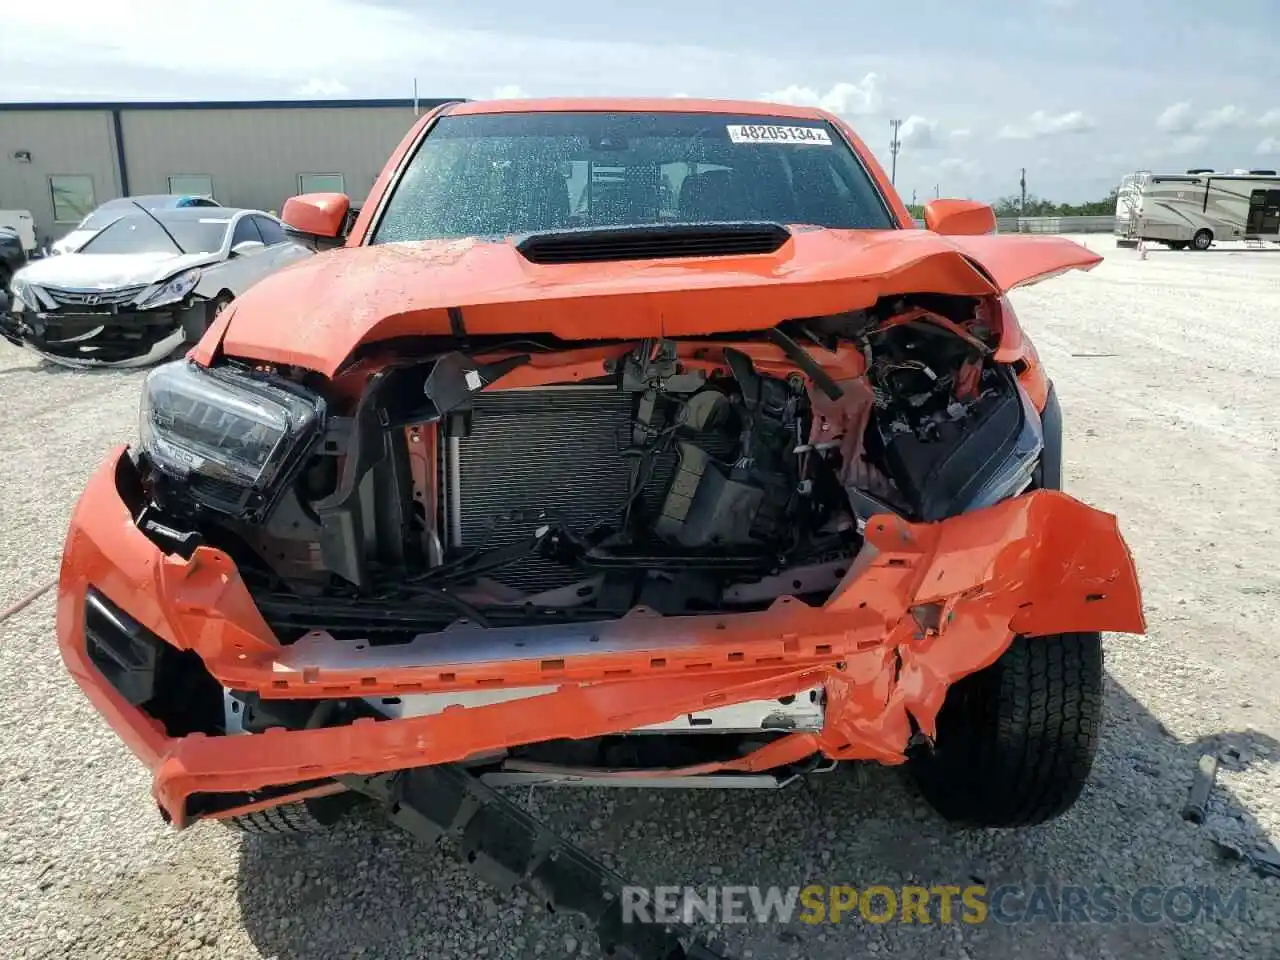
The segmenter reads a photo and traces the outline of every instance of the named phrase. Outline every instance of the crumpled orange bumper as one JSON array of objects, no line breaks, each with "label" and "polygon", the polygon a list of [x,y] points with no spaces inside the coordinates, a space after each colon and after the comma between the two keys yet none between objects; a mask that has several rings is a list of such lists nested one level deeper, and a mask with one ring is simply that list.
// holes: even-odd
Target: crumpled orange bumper
[{"label": "crumpled orange bumper", "polygon": [[[902,762],[912,720],[929,735],[950,683],[997,660],[1014,636],[1097,630],[1142,633],[1145,626],[1135,568],[1113,517],[1056,492],[1037,492],[936,524],[912,524],[887,516],[872,518],[866,546],[822,609],[783,597],[765,612],[664,618],[641,611],[595,627],[600,640],[578,654],[445,663],[435,656],[332,656],[334,642],[280,645],[264,622],[227,554],[201,546],[189,561],[166,555],[138,530],[117,489],[117,472],[133,470],[121,447],[94,473],[73,515],[63,557],[57,611],[58,644],[68,669],[97,709],[153,772],[156,799],[177,825],[185,823],[185,799],[193,793],[242,791],[339,775],[456,761],[485,751],[557,738],[584,738],[625,731],[707,709],[826,687],[825,729],[787,735],[746,757],[728,763],[669,771],[672,775],[721,770],[766,770],[819,753],[832,758]],[[85,597],[91,587],[177,649],[194,650],[221,685],[271,698],[338,698],[526,686],[555,687],[554,692],[409,719],[358,722],[346,727],[222,737],[167,737],[161,725],[116,693],[88,659],[84,626]]]}]

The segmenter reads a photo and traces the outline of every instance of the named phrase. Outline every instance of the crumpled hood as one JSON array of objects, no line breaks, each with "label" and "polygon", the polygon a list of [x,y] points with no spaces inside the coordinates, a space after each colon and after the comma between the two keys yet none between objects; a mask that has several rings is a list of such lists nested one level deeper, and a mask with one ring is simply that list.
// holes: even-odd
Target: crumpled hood
[{"label": "crumpled hood", "polygon": [[331,376],[358,345],[394,337],[449,334],[451,308],[458,308],[467,334],[549,333],[566,340],[707,335],[769,328],[787,319],[871,307],[881,296],[917,292],[980,296],[1001,293],[1067,270],[1093,268],[1102,258],[1075,242],[1056,237],[1007,235],[946,237],[924,230],[850,231],[799,227],[775,253],[739,256],[540,265],[528,262],[510,242],[471,239],[392,244],[334,250],[264,280],[239,299],[201,345],[212,347],[219,339],[227,356],[298,365]]},{"label": "crumpled hood", "polygon": [[219,254],[201,253],[184,254],[160,252],[131,254],[90,254],[72,253],[44,258],[31,262],[19,272],[21,278],[35,285],[86,290],[106,290],[159,282],[181,271],[219,260]]}]

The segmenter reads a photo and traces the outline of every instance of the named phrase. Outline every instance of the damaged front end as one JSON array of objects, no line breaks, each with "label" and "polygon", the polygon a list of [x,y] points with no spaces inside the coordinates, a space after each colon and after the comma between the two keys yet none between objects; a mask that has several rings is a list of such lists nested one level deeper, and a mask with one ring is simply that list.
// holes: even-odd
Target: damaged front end
[{"label": "damaged front end", "polygon": [[1058,435],[1045,427],[1055,403],[1035,364],[1002,360],[1010,316],[1001,300],[917,295],[745,335],[566,344],[549,337],[420,339],[359,350],[333,378],[271,364],[175,362],[149,376],[139,449],[99,473],[76,514],[64,564],[58,632],[72,673],[154,768],[160,805],[179,823],[329,789],[336,778],[460,761],[487,782],[771,787],[846,759],[902,763],[913,744],[931,742],[950,685],[998,661],[1015,636],[1144,629],[1134,567],[1113,519],[1055,491]]},{"label": "damaged front end", "polygon": [[174,351],[203,331],[207,306],[188,294],[189,285],[180,300],[151,303],[144,298],[155,294],[156,285],[140,284],[109,289],[65,288],[29,283],[16,278],[14,285],[15,298],[8,313],[0,312],[0,335],[15,345],[29,349],[54,364],[76,368],[112,367],[129,368],[149,366],[172,355]]}]

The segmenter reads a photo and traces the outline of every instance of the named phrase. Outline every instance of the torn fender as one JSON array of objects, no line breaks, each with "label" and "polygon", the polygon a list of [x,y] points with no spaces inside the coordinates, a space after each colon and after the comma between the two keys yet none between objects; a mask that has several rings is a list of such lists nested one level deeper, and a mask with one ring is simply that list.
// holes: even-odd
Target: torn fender
[{"label": "torn fender", "polygon": [[1102,259],[1076,243],[1056,237],[998,236],[945,237],[925,230],[852,231],[795,226],[791,237],[774,254],[550,265],[527,262],[510,240],[461,240],[387,244],[343,249],[308,259],[265,279],[240,298],[226,321],[211,328],[191,356],[208,364],[220,349],[229,356],[302,366],[332,377],[359,345],[393,338],[456,333],[457,310],[468,335],[551,334],[566,340],[696,336],[767,329],[793,317],[825,315],[869,307],[885,296],[928,292],[980,297],[994,295],[1070,269],[1089,269]]}]

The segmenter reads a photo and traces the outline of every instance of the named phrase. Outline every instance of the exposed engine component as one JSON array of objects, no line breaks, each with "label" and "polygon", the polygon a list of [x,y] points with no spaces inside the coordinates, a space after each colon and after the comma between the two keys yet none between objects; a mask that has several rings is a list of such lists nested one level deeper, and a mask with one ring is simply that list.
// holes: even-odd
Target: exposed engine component
[{"label": "exposed engine component", "polygon": [[616,382],[478,394],[470,404],[469,431],[451,448],[452,435],[444,437],[441,461],[457,458],[457,484],[445,483],[441,515],[460,517],[456,547],[532,544],[542,530],[542,541],[526,556],[491,573],[496,582],[534,594],[582,579],[586,570],[628,571],[628,579],[666,570],[769,570],[795,542],[790,528],[800,481],[794,449],[807,427],[804,386],[757,375],[745,353],[725,351],[732,376],[716,378],[678,373],[663,344],[643,344],[625,363]]},{"label": "exposed engine component", "polygon": [[[264,609],[295,619],[295,597],[307,597],[309,623],[323,612],[332,630],[354,620],[370,631],[435,617],[442,627],[459,616],[480,623],[611,618],[643,605],[663,615],[763,608],[784,593],[820,603],[842,578],[869,517],[888,512],[927,522],[996,502],[1029,486],[1042,446],[1039,418],[1009,367],[992,361],[984,330],[916,308],[883,315],[858,314],[767,337],[793,367],[755,363],[753,346],[719,343],[701,364],[685,364],[689,345],[666,340],[642,340],[592,381],[504,388],[503,377],[534,361],[528,352],[485,363],[455,351],[403,365],[372,380],[348,415],[331,415],[325,435],[265,520],[222,524],[270,570]],[[819,368],[802,339],[829,350],[842,341],[855,344],[866,360],[866,375],[837,382]]]}]

